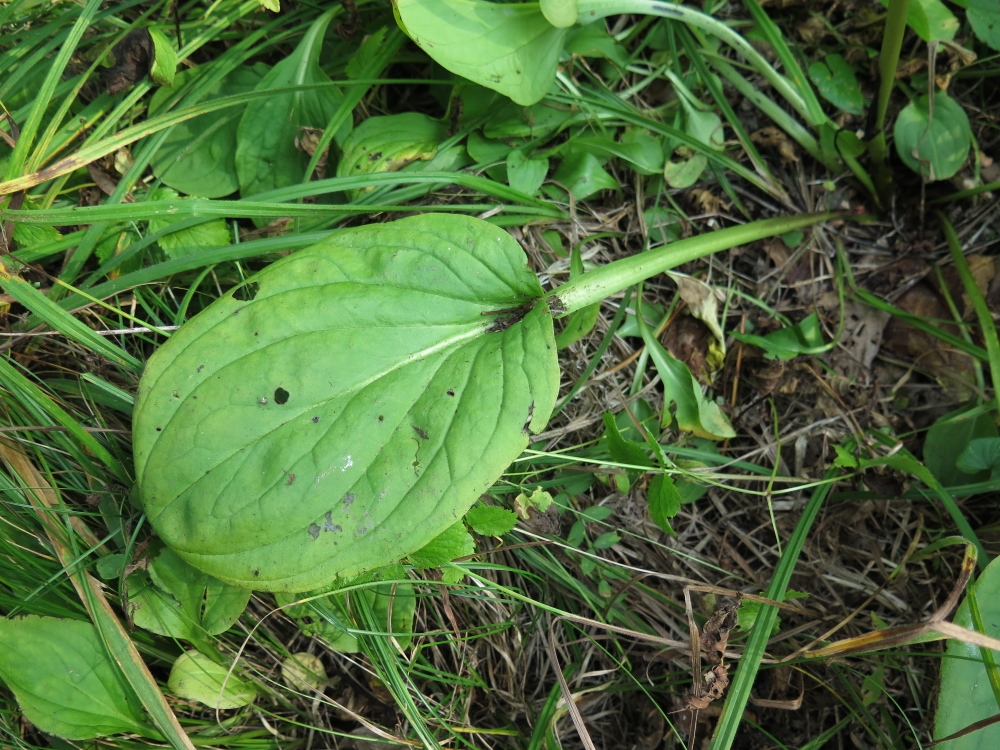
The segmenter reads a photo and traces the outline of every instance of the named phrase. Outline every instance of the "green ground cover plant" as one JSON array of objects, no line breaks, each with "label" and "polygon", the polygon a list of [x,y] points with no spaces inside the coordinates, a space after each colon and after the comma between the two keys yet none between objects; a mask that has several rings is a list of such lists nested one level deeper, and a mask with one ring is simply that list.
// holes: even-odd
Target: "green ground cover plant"
[{"label": "green ground cover plant", "polygon": [[[1000,488],[996,396],[1000,382],[991,222],[998,11],[988,2],[923,0],[788,9],[769,3],[412,1],[356,3],[9,2],[0,5],[0,313],[0,682],[0,745],[7,747],[306,747],[313,746],[518,747],[824,747],[826,742],[896,748],[944,738],[943,747],[982,747],[1000,706],[992,614],[995,508],[979,499]],[[870,261],[910,244],[933,261],[916,280],[937,279],[933,315],[878,280],[899,268]],[[858,321],[887,330],[878,365],[865,353]],[[946,591],[925,622],[926,589]],[[935,349],[956,353],[936,370],[926,364]],[[977,680],[972,701],[951,687]]]}]

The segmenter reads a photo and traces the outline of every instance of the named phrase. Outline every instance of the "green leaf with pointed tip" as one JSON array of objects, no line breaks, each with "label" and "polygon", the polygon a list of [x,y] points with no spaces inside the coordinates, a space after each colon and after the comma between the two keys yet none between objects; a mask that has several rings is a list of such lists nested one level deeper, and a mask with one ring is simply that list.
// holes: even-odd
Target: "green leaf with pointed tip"
[{"label": "green leaf with pointed tip", "polygon": [[549,160],[543,157],[528,158],[523,149],[516,149],[507,154],[507,176],[510,187],[528,195],[534,195],[544,181],[549,168]]},{"label": "green leaf with pointed tip", "polygon": [[864,100],[854,70],[840,54],[829,54],[823,60],[812,63],[808,69],[809,76],[816,85],[818,91],[822,97],[843,111],[860,116],[864,107]]},{"label": "green leaf with pointed tip", "polygon": [[[220,198],[236,192],[239,186],[235,160],[238,124],[246,106],[237,106],[204,114],[174,126],[152,159],[151,164],[154,174],[166,185],[188,195],[209,198]],[[224,96],[240,94],[252,91],[268,71],[267,66],[259,63],[253,66],[239,66],[210,88],[202,99],[202,103]],[[199,76],[201,68],[178,72],[174,89],[159,88],[153,95],[149,107],[149,115],[164,114],[167,101],[180,88]]]},{"label": "green leaf with pointed tip", "polygon": [[[327,86],[274,95],[246,108],[238,125],[235,161],[242,196],[246,197],[274,189],[300,183],[310,158],[296,147],[296,139],[302,127],[325,128],[343,101],[343,95],[337,86]],[[319,17],[308,30],[292,54],[274,66],[260,82],[255,90],[318,84],[331,84],[331,80],[319,66],[318,61],[324,35],[333,15],[331,10]],[[352,123],[348,120],[337,134],[335,141],[340,145],[348,134]]]},{"label": "green leaf with pointed tip", "polygon": [[675,535],[669,520],[678,514],[681,508],[682,498],[678,489],[671,477],[659,473],[650,481],[647,498],[651,518],[661,530],[670,535]]},{"label": "green leaf with pointed tip", "polygon": [[[371,117],[359,125],[344,141],[341,159],[337,167],[337,177],[350,177],[374,173],[398,171],[412,162],[429,160],[437,153],[439,146],[447,137],[447,125],[416,111],[393,115]],[[351,192],[354,199],[375,188],[370,187]]]},{"label": "green leaf with pointed tip", "polygon": [[163,30],[153,26],[148,29],[153,46],[153,58],[150,69],[150,78],[159,86],[169,87],[173,86],[177,64],[177,54]]},{"label": "green leaf with pointed tip", "polygon": [[971,144],[971,130],[968,118],[961,106],[945,93],[940,91],[935,94],[932,114],[928,95],[920,96],[909,103],[898,115],[894,128],[894,136],[897,153],[906,165],[929,181],[948,179],[958,172],[967,159]]},{"label": "green leaf with pointed tip", "polygon": [[215,709],[230,709],[243,707],[253,701],[257,693],[253,685],[240,678],[230,667],[216,663],[206,656],[196,651],[186,651],[175,661],[168,679],[168,687],[173,694],[184,699],[196,701]]},{"label": "green leaf with pointed tip", "polygon": [[403,31],[432,58],[449,71],[504,94],[519,104],[527,106],[540,101],[553,85],[567,28],[554,28],[544,17],[537,3],[502,4],[475,0],[394,0],[394,12]]},{"label": "green leaf with pointed tip", "polygon": [[27,719],[44,731],[66,739],[88,739],[124,732],[136,732],[150,737],[150,728],[144,723],[141,706],[109,655],[100,635],[91,623],[57,618],[31,616],[17,619],[0,618],[0,677],[14,693]]},{"label": "green leaf with pointed tip", "polygon": [[280,260],[223,297],[180,329],[148,362],[135,408],[134,451],[143,507],[159,536],[185,561],[216,578],[239,587],[277,591],[307,591],[394,562],[417,551],[455,523],[527,445],[530,432],[543,428],[553,407],[560,380],[551,317],[522,249],[506,232],[478,219],[453,215],[426,215],[336,232],[328,240]]}]

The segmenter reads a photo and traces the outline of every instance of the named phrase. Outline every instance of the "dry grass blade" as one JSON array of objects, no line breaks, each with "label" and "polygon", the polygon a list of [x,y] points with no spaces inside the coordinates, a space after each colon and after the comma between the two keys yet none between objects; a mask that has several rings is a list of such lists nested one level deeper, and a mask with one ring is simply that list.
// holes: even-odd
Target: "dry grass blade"
[{"label": "dry grass blade", "polygon": [[[194,750],[194,746],[184,731],[130,638],[107,601],[100,583],[86,572],[77,568],[63,532],[54,521],[50,511],[59,512],[61,504],[55,491],[21,449],[14,442],[0,438],[0,456],[13,476],[21,480],[26,499],[35,508],[52,546],[97,629],[126,679],[133,688],[159,730],[164,734],[171,746],[180,750]],[[78,517],[70,517],[73,530],[89,543],[97,547],[97,540]]]},{"label": "dry grass blade", "polygon": [[960,597],[975,570],[977,555],[975,545],[967,543],[958,580],[946,600],[925,623],[893,627],[842,640],[822,648],[806,651],[804,655],[811,658],[821,658],[852,655],[920,642],[951,638],[993,650],[1000,650],[1000,640],[954,624],[945,619],[957,605]]}]

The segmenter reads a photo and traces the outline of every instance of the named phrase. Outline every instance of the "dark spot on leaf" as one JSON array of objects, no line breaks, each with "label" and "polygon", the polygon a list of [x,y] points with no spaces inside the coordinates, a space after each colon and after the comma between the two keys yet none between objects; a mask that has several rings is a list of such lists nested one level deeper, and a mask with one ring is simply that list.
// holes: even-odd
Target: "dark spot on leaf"
[{"label": "dark spot on leaf", "polygon": [[324,523],[320,530],[330,532],[338,532],[342,531],[342,527],[340,525],[332,523],[332,511],[327,511],[324,516]]},{"label": "dark spot on leaf", "polygon": [[285,484],[286,486],[290,486],[294,483],[296,476],[294,473],[286,472],[285,471],[286,475],[287,473],[288,479]]},{"label": "dark spot on leaf", "polygon": [[378,160],[378,159],[382,157],[382,153],[383,152],[379,151],[378,152],[374,152],[368,156],[369,160],[373,162]]},{"label": "dark spot on leaf", "polygon": [[102,71],[105,81],[108,93],[112,95],[125,91],[147,75],[154,57],[153,44],[148,29],[133,29],[112,49],[113,67]]},{"label": "dark spot on leaf", "polygon": [[289,396],[289,392],[279,386],[274,392],[274,400],[278,405],[282,405],[288,402]]},{"label": "dark spot on leaf", "polygon": [[254,334],[254,336],[258,336],[259,334],[259,333],[255,331]]},{"label": "dark spot on leaf", "polygon": [[196,371],[196,373],[200,373],[204,368],[205,367],[202,363],[202,365],[199,365]]},{"label": "dark spot on leaf", "polygon": [[232,293],[233,298],[242,301],[252,301],[256,296],[259,290],[259,283],[254,281],[250,281],[242,283],[234,289]]},{"label": "dark spot on leaf", "polygon": [[310,536],[314,539],[318,539],[320,531],[320,525],[313,523],[308,528],[308,532]]},{"label": "dark spot on leaf", "polygon": [[426,440],[429,438],[428,434],[422,429],[416,425],[411,425],[414,431],[415,431],[419,438]]},{"label": "dark spot on leaf", "polygon": [[345,494],[345,495],[342,501],[345,507],[349,507],[354,501],[356,497],[354,493],[349,492]]},{"label": "dark spot on leaf", "polygon": [[384,421],[384,417],[383,415],[379,415],[378,418],[378,422],[382,422]]},{"label": "dark spot on leaf", "polygon": [[446,392],[448,396],[453,397],[455,396],[455,392],[454,389],[448,389]]},{"label": "dark spot on leaf", "polygon": [[527,302],[519,306],[490,311],[485,311],[480,314],[485,316],[494,315],[498,316],[491,325],[486,328],[486,333],[496,333],[505,331],[522,320],[534,307],[536,300],[532,299]]},{"label": "dark spot on leaf", "polygon": [[158,432],[162,431],[162,427],[157,427],[156,430]]},{"label": "dark spot on leaf", "polygon": [[313,416],[311,420],[313,424],[314,423],[318,423],[319,419],[319,417],[317,416]]},{"label": "dark spot on leaf", "polygon": [[179,393],[180,392],[176,390],[172,392],[173,399],[174,398],[180,398]]},{"label": "dark spot on leaf", "polygon": [[259,569],[254,569],[253,572],[253,576],[255,577],[259,577],[260,571]]}]

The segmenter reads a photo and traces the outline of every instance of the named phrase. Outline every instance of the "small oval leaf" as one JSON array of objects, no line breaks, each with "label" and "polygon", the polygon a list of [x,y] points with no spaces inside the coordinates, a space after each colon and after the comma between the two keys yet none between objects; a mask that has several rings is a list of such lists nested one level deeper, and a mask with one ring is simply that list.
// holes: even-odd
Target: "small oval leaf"
[{"label": "small oval leaf", "polygon": [[256,696],[256,691],[252,684],[241,679],[226,666],[218,664],[200,652],[194,651],[186,651],[175,661],[168,679],[168,687],[173,694],[184,699],[196,701],[215,709],[232,709],[248,705]]},{"label": "small oval leaf", "polygon": [[[551,316],[521,248],[506,232],[480,220],[455,215],[426,215],[338,232],[324,242],[284,258],[255,276],[256,294],[245,302],[228,293],[183,327],[151,359],[142,380],[135,415],[134,450],[143,507],[160,537],[188,563],[234,586],[273,591],[303,591],[394,562],[423,546],[455,523],[527,445],[529,433],[545,426],[558,390],[558,369]],[[285,404],[275,402],[278,387],[286,394]]]}]

